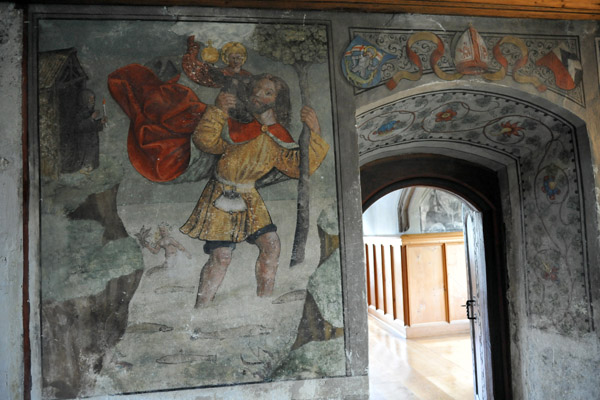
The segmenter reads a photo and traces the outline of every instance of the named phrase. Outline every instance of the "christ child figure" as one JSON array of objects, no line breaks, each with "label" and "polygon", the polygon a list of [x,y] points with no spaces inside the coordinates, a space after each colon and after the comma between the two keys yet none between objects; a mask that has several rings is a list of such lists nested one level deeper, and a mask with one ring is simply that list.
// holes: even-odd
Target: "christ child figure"
[{"label": "christ child figure", "polygon": [[165,256],[164,262],[161,264],[153,267],[148,270],[147,275],[149,276],[161,270],[174,267],[177,253],[179,251],[183,252],[188,258],[191,259],[191,254],[176,240],[172,237],[169,231],[169,227],[165,224],[160,224],[157,232],[158,238],[151,245],[147,239],[152,228],[145,228],[143,225],[139,233],[135,234],[141,246],[147,249],[153,254],[158,254],[161,250],[164,250]]}]

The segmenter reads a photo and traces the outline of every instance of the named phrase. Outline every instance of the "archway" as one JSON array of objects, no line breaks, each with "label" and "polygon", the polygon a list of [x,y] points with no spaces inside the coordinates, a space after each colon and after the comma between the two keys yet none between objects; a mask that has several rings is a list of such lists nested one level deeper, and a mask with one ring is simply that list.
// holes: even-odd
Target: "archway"
[{"label": "archway", "polygon": [[[483,84],[481,89],[449,87],[443,90],[429,91],[424,87],[362,107],[356,117],[360,163],[362,167],[363,202],[373,201],[377,195],[401,186],[399,176],[405,175],[407,184],[436,184],[465,198],[467,190],[486,199],[485,176],[477,167],[486,169],[496,176],[501,214],[497,209],[495,218],[484,217],[484,225],[497,230],[491,242],[486,232],[486,246],[499,243],[501,250],[494,255],[500,269],[495,271],[505,281],[487,289],[490,308],[504,304],[504,314],[500,314],[502,334],[507,341],[510,333],[510,356],[508,343],[504,344],[503,363],[493,365],[494,393],[504,387],[505,393],[500,398],[510,397],[510,380],[522,383],[533,378],[543,379],[545,369],[531,369],[521,354],[542,354],[544,346],[534,337],[540,332],[567,337],[591,334],[600,323],[600,313],[593,313],[591,300],[600,297],[600,274],[595,266],[600,258],[598,247],[593,168],[586,125],[578,116],[548,101],[516,90]],[[453,159],[441,163],[427,175],[424,170],[427,159],[441,156]],[[462,175],[458,174],[456,163],[466,165]],[[507,290],[510,294],[509,309],[506,300]],[[391,180],[385,183],[383,174]],[[490,206],[484,200],[481,207]]]},{"label": "archway", "polygon": [[[567,110],[542,98],[512,89],[480,84],[482,90],[452,87],[436,84],[436,88],[448,87],[443,90],[427,91],[426,87],[413,89],[409,94],[395,96],[361,108],[356,117],[360,163],[365,164],[389,157],[412,154],[440,154],[484,166],[497,174],[500,187],[503,215],[500,221],[506,234],[507,251],[504,255],[510,276],[511,298],[511,313],[517,317],[512,327],[513,345],[521,346],[528,336],[517,338],[521,330],[535,329],[566,336],[587,334],[600,324],[600,315],[592,311],[592,298],[599,298],[600,275],[595,267],[599,258],[596,217],[593,168],[586,125],[583,120]],[[513,354],[513,364],[520,364],[518,351]]]},{"label": "archway", "polygon": [[[454,193],[475,207],[482,214],[484,242],[485,246],[486,283],[483,289],[487,302],[486,312],[483,317],[483,333],[486,342],[490,343],[489,351],[484,351],[485,363],[491,371],[486,385],[496,399],[511,399],[509,336],[506,294],[507,270],[503,259],[502,208],[500,194],[500,183],[496,172],[481,165],[451,157],[433,154],[409,154],[383,158],[366,164],[361,167],[361,182],[363,209],[368,208],[373,202],[394,190],[415,185],[424,185],[444,189]],[[495,318],[488,318],[491,314]]]}]

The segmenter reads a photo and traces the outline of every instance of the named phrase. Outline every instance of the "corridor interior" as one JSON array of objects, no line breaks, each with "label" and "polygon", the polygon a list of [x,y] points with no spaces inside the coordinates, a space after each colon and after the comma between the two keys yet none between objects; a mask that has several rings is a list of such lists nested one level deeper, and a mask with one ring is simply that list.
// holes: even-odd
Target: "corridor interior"
[{"label": "corridor interior", "polygon": [[463,305],[468,297],[463,232],[464,205],[462,200],[451,193],[429,187],[417,186],[393,191],[375,202],[363,214],[363,225],[367,282],[369,341],[369,379],[371,400],[427,399],[436,400],[454,399],[459,400],[474,400],[472,354],[470,328]]},{"label": "corridor interior", "polygon": [[385,326],[374,317],[369,315],[369,372],[370,400],[410,400],[414,399],[433,400],[474,400],[470,334],[465,333],[443,336],[412,339],[405,339]]}]

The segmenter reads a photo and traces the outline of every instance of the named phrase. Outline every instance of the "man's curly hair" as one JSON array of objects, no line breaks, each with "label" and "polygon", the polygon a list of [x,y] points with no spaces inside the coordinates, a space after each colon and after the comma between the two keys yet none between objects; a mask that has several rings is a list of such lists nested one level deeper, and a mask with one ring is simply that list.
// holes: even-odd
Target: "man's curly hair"
[{"label": "man's curly hair", "polygon": [[282,78],[266,73],[258,75],[253,75],[249,93],[252,93],[256,84],[263,79],[267,79],[273,82],[277,91],[277,94],[274,107],[275,115],[276,113],[277,122],[286,128],[289,128],[291,116],[291,108],[290,93],[288,85]]}]

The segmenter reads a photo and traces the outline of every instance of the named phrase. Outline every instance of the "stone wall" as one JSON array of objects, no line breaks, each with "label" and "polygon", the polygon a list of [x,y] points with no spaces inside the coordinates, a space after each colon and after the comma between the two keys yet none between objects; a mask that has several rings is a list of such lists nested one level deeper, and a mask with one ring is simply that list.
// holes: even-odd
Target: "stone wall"
[{"label": "stone wall", "polygon": [[0,398],[11,399],[21,398],[23,394],[23,345],[22,302],[23,262],[23,206],[22,123],[22,11],[15,10],[13,4],[1,3],[0,9],[0,83],[0,161],[0,318],[3,322],[3,333],[0,337],[0,347],[2,354],[0,358]]},{"label": "stone wall", "polygon": [[[383,50],[397,55],[390,69],[381,72],[390,77],[401,71],[414,79],[400,79],[392,90],[381,84],[372,88],[356,89],[358,142],[361,164],[383,157],[414,152],[433,152],[473,161],[497,171],[501,178],[509,287],[507,295],[510,322],[513,396],[517,399],[539,399],[554,398],[585,399],[594,397],[599,377],[593,372],[600,364],[600,344],[598,336],[598,222],[594,192],[598,189],[597,162],[599,155],[596,107],[598,96],[597,53],[594,49],[597,24],[584,22],[534,21],[449,17],[412,17],[396,16],[388,19],[382,28],[365,28],[384,21],[375,17],[355,28],[349,23],[349,32],[368,39]],[[488,59],[488,72],[469,75],[457,72],[459,56],[453,52],[462,35],[470,26],[479,29],[481,41],[491,49],[500,40],[511,41],[511,46],[502,45],[501,51]],[[569,90],[558,86],[558,76],[539,64],[541,59],[557,46],[568,50],[582,71]],[[410,48],[423,66],[421,76],[414,58],[410,59],[406,46],[416,32],[422,35]],[[508,73],[501,79],[489,79],[501,69],[497,59],[508,58]],[[511,97],[522,105],[515,108],[504,102]],[[487,109],[480,96],[490,96]],[[456,97],[459,92],[465,93],[469,99]],[[439,52],[434,68],[434,48]],[[563,187],[557,184],[558,176],[562,176]],[[522,67],[517,71],[516,64],[520,58]]]}]

